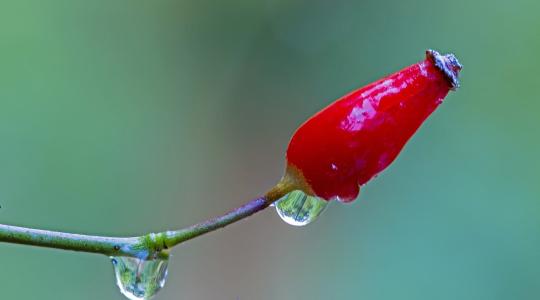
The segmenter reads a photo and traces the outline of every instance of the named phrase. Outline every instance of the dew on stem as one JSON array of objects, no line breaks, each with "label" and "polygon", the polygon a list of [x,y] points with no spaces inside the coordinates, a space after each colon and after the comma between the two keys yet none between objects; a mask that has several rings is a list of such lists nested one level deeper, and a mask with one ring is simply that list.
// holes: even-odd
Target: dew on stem
[{"label": "dew on stem", "polygon": [[114,269],[117,284],[122,294],[132,300],[144,300],[151,299],[164,285],[166,280],[168,269],[168,259],[164,258],[147,260],[131,257],[111,257],[111,259]]},{"label": "dew on stem", "polygon": [[314,221],[324,211],[328,204],[326,200],[316,197],[308,195],[301,191],[297,190],[291,192],[279,200],[275,202],[276,211],[283,221],[291,225],[298,226],[304,226]]}]

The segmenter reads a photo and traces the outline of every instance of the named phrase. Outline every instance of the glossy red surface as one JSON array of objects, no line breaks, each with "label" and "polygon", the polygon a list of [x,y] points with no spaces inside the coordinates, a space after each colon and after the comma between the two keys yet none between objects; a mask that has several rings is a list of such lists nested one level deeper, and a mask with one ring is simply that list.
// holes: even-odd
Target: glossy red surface
[{"label": "glossy red surface", "polygon": [[427,59],[357,90],[339,99],[306,121],[294,134],[287,149],[287,163],[301,172],[306,182],[316,195],[327,200],[336,199],[345,202],[354,200],[359,192],[359,187],[383,170],[395,159],[406,143],[429,115],[435,110],[452,87],[442,71],[437,68],[431,59]]}]

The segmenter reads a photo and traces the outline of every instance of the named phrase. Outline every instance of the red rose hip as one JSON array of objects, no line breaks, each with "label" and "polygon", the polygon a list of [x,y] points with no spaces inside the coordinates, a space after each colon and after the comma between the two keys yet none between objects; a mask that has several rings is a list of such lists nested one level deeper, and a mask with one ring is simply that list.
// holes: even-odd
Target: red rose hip
[{"label": "red rose hip", "polygon": [[287,170],[281,184],[287,183],[295,189],[300,190],[309,195],[318,197],[327,201],[335,199],[346,203],[357,198],[359,191],[359,186],[364,184],[392,163],[406,143],[426,119],[441,103],[450,90],[454,90],[459,86],[458,74],[462,67],[453,54],[443,55],[429,49],[426,53],[426,59],[359,89],[337,100],[316,114],[299,127],[293,136],[287,150]]}]

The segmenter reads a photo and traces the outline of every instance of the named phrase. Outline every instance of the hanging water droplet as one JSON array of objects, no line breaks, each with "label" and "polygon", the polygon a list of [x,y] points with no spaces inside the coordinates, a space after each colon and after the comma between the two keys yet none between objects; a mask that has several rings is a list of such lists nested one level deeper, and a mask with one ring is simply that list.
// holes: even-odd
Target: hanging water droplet
[{"label": "hanging water droplet", "polygon": [[308,195],[301,191],[295,190],[274,203],[278,214],[282,220],[291,225],[298,226],[304,226],[314,221],[324,210],[328,206],[328,201],[320,198]]},{"label": "hanging water droplet", "polygon": [[147,260],[130,257],[111,257],[116,277],[116,282],[122,294],[132,300],[144,300],[152,298],[164,285],[166,280],[167,275],[168,259],[155,259]]}]

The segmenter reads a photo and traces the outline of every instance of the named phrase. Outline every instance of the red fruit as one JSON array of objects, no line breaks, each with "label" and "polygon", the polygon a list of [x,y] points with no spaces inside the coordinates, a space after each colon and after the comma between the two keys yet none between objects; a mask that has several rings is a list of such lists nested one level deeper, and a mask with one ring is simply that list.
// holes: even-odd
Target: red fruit
[{"label": "red fruit", "polygon": [[357,90],[339,99],[306,121],[294,134],[287,149],[287,172],[284,178],[309,194],[328,200],[335,199],[345,202],[353,201],[359,193],[359,185],[364,184],[384,169],[394,160],[406,143],[428,116],[437,108],[449,91],[459,86],[458,73],[462,67],[452,53],[444,56],[433,50],[427,50],[425,60]]}]

